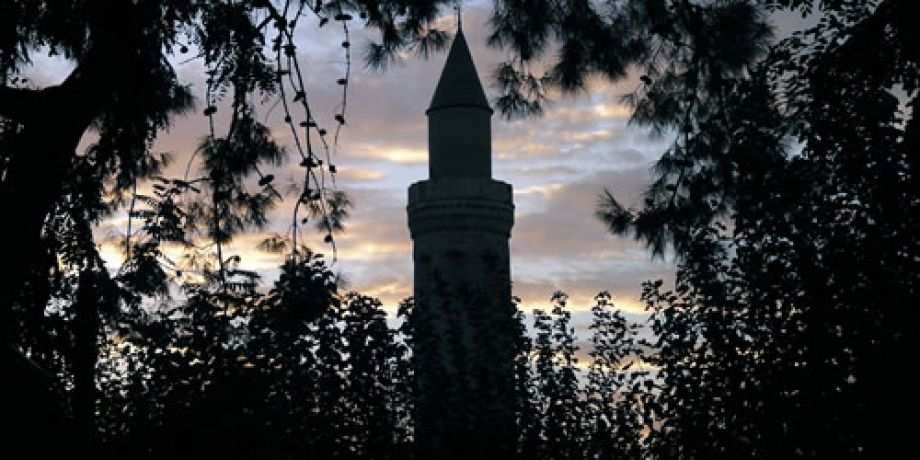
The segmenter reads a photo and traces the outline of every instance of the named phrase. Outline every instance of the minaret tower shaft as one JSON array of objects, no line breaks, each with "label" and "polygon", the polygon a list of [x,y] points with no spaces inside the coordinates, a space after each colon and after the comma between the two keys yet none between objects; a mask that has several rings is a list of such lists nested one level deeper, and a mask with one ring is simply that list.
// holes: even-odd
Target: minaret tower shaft
[{"label": "minaret tower shaft", "polygon": [[429,156],[429,179],[416,182],[409,187],[408,218],[413,245],[415,313],[415,347],[417,392],[415,434],[420,458],[503,458],[509,454],[507,444],[513,440],[513,333],[509,330],[514,314],[511,297],[509,241],[514,213],[511,185],[491,178],[491,110],[461,28],[456,34],[428,110]]}]

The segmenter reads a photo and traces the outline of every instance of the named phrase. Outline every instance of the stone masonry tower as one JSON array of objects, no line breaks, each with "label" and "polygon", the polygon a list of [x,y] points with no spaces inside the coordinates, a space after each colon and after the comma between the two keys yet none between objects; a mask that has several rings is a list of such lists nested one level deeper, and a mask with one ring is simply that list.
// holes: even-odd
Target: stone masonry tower
[{"label": "stone masonry tower", "polygon": [[416,182],[409,187],[408,218],[413,245],[415,310],[414,317],[417,388],[415,434],[419,459],[472,458],[507,458],[513,436],[513,332],[509,329],[514,312],[511,299],[509,238],[514,214],[511,185],[491,178],[491,110],[461,28],[454,39],[428,111],[429,157],[429,179]]}]

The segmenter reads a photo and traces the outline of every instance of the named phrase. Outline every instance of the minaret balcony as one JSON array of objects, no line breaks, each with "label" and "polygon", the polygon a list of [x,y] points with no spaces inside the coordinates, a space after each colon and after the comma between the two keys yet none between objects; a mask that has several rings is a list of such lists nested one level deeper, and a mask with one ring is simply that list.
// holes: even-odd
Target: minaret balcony
[{"label": "minaret balcony", "polygon": [[425,180],[414,183],[409,189],[408,212],[409,227],[413,239],[426,234],[437,232],[458,232],[467,231],[486,232],[509,237],[514,220],[514,206],[512,200],[512,188],[510,184],[490,179],[470,178],[451,178],[436,180]]}]

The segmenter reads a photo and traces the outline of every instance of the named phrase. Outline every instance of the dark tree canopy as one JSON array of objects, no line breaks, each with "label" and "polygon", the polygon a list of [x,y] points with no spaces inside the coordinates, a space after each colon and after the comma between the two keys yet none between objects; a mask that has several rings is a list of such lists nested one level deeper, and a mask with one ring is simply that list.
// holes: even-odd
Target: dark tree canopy
[{"label": "dark tree canopy", "polygon": [[[660,20],[650,20],[652,54],[639,57],[642,86],[627,98],[637,107],[633,120],[677,135],[673,144],[655,165],[655,177],[640,208],[626,209],[609,193],[602,198],[598,214],[614,233],[631,233],[660,255],[671,250],[680,262],[675,291],[648,283],[643,297],[650,308],[662,388],[653,409],[662,422],[648,437],[648,455],[659,458],[877,458],[898,455],[910,446],[910,434],[901,427],[878,423],[895,413],[915,414],[919,406],[905,367],[918,339],[918,204],[917,108],[920,77],[917,31],[904,19],[912,14],[907,2],[677,2],[645,2],[649,15],[657,5]],[[780,39],[768,40],[764,15],[781,9],[814,14],[814,25]]]},{"label": "dark tree canopy", "polygon": [[[917,414],[918,407],[908,368],[920,331],[916,308],[920,278],[918,158],[920,87],[920,36],[908,18],[916,15],[912,3],[894,0],[864,1],[752,0],[742,1],[627,1],[496,2],[492,42],[510,49],[514,57],[495,74],[504,91],[497,104],[506,114],[539,114],[548,90],[579,91],[593,74],[616,80],[633,71],[640,77],[637,89],[623,98],[636,109],[631,121],[675,138],[653,167],[653,180],[638,207],[626,207],[608,192],[601,197],[597,214],[613,233],[633,235],[657,255],[672,254],[679,263],[675,291],[649,282],[643,296],[649,307],[661,387],[650,408],[656,421],[648,435],[645,455],[657,458],[883,458],[912,449],[906,428],[882,422],[894,413]],[[769,22],[776,12],[808,17],[804,29],[783,37],[774,37]],[[549,70],[541,75],[533,72],[549,61]]]},{"label": "dark tree canopy", "polygon": [[[8,406],[22,416],[13,434],[39,456],[79,450],[138,458],[246,457],[390,458],[412,441],[412,301],[402,305],[403,327],[388,327],[378,300],[338,291],[336,276],[297,238],[301,227],[314,224],[332,244],[348,215],[349,199],[323,181],[336,170],[327,154],[345,123],[351,55],[350,27],[367,27],[380,33],[363,58],[381,68],[406,49],[426,54],[446,43],[447,35],[432,25],[455,1],[70,1],[11,0],[0,3],[0,208],[15,225],[0,225],[7,269],[0,290],[4,376],[16,375]],[[654,166],[654,178],[638,207],[626,206],[609,193],[601,197],[597,214],[613,233],[635,236],[655,255],[673,255],[679,265],[674,290],[650,281],[643,291],[653,337],[644,341],[601,293],[595,307],[590,368],[582,374],[565,295],[555,295],[552,312],[535,311],[532,340],[524,335],[521,316],[500,325],[515,341],[516,452],[524,458],[888,458],[912,450],[909,419],[919,412],[909,366],[917,346],[920,273],[919,38],[909,1],[710,0],[495,1],[490,42],[510,54],[494,75],[501,94],[494,104],[506,115],[538,115],[550,91],[582,91],[591,77],[619,80],[635,73],[640,85],[624,99],[636,109],[632,121],[675,139]],[[267,210],[281,198],[269,169],[290,156],[304,168],[290,233],[265,240],[261,248],[286,254],[280,277],[267,292],[258,288],[258,276],[222,249],[240,232],[265,224]],[[343,40],[343,98],[336,114],[318,114],[312,107],[297,56],[303,15],[313,15]],[[177,115],[194,109],[212,121],[184,178],[161,177],[169,156],[153,150],[154,140]],[[129,211],[124,263],[116,274],[105,269],[93,238],[93,226],[120,208]],[[62,83],[36,89],[22,74],[37,54],[61,56],[74,64]],[[286,150],[259,120],[257,100],[278,100],[296,142]],[[206,94],[195,97],[178,81],[172,61],[199,58],[206,69]],[[808,16],[813,23],[787,37],[774,36],[769,20],[778,11]],[[165,256],[168,244],[186,248],[190,261],[181,267]],[[76,149],[88,131],[99,136],[84,152]],[[150,182],[152,193],[137,193],[141,181]],[[215,122],[217,110],[230,113],[226,123]],[[61,435],[57,444],[35,426]],[[631,372],[631,364],[655,370]]]},{"label": "dark tree canopy", "polygon": [[[212,124],[195,156],[204,174],[162,183],[159,192],[167,191],[167,206],[185,192],[206,196],[201,206],[186,210],[189,223],[205,228],[205,236],[217,245],[217,277],[223,277],[226,259],[218,249],[245,227],[265,224],[265,212],[280,196],[265,169],[288,156],[256,117],[256,102],[267,99],[281,102],[291,129],[304,175],[289,247],[296,247],[299,218],[310,215],[332,243],[332,233],[339,230],[349,202],[342,195],[325,187],[324,175],[336,173],[327,151],[346,122],[346,95],[350,66],[349,23],[380,31],[380,42],[374,46],[381,58],[409,47],[426,50],[444,43],[444,33],[431,26],[448,2],[363,1],[273,2],[262,0],[222,2],[150,1],[81,1],[71,2],[16,0],[0,5],[0,117],[3,121],[0,163],[3,170],[0,201],[5,212],[16,216],[22,225],[3,226],[2,240],[18,242],[8,257],[9,265],[19,267],[4,286],[0,301],[5,316],[23,287],[24,277],[54,232],[50,217],[69,207],[86,226],[128,202],[131,212],[149,216],[152,210],[136,210],[138,180],[156,180],[168,156],[152,150],[156,136],[170,125],[173,115],[191,110],[194,97],[178,80],[172,63],[179,59],[199,59],[206,69],[206,90],[199,105]],[[334,116],[312,112],[303,73],[297,60],[298,31],[306,15],[316,16],[324,29],[343,36],[344,77],[336,82],[343,87],[343,101]],[[22,75],[36,54],[62,56],[75,66],[60,84],[35,89]],[[132,256],[149,255],[154,249],[145,246],[134,252],[130,238],[126,240],[127,266],[141,266]],[[172,241],[183,239],[175,221],[170,229],[158,229],[157,237]],[[75,151],[81,138],[92,130],[99,138],[84,152]],[[228,124],[215,123],[214,117],[219,107],[230,111]],[[260,178],[257,189],[244,185],[252,175]]]},{"label": "dark tree canopy", "polygon": [[[230,315],[254,307],[258,276],[241,266],[239,256],[222,251],[239,232],[265,225],[268,210],[282,197],[270,169],[286,159],[296,158],[303,170],[290,232],[264,241],[263,249],[286,253],[281,287],[273,295],[283,300],[316,291],[301,284],[297,266],[312,263],[312,253],[300,244],[300,228],[314,225],[334,247],[334,233],[341,231],[351,203],[346,195],[327,186],[336,170],[329,153],[345,123],[351,59],[350,27],[365,27],[380,32],[376,48],[381,57],[410,48],[428,50],[444,43],[445,34],[431,26],[450,2],[378,1],[67,1],[18,0],[1,2],[0,13],[0,206],[9,221],[0,228],[0,240],[9,242],[0,294],[0,338],[14,360],[4,360],[4,369],[20,361],[22,351],[33,363],[16,369],[33,369],[71,397],[73,417],[90,443],[97,413],[100,358],[104,342],[141,334],[137,322],[155,306],[185,317],[216,308]],[[317,113],[310,104],[305,72],[296,57],[307,41],[322,33],[339,35],[345,64],[341,78],[328,84],[342,86],[342,101],[334,114]],[[182,177],[162,177],[171,156],[154,150],[156,137],[179,115],[195,109],[209,119],[210,126]],[[123,245],[124,259],[118,272],[110,274],[98,252],[92,226],[121,209],[129,218]],[[73,65],[61,83],[39,88],[26,78],[32,59],[40,55],[61,57]],[[295,141],[290,149],[278,144],[257,115],[262,101],[278,103]],[[175,61],[197,59],[204,67],[205,94],[194,94],[177,79]],[[316,318],[329,303],[321,297],[299,307],[307,318]],[[26,413],[35,399],[8,394],[14,413]],[[166,246],[182,247],[188,259],[181,264],[167,255]],[[85,151],[76,150],[87,133],[93,140]],[[208,323],[206,334],[220,334],[221,324]],[[310,32],[300,35],[307,17],[312,16]],[[151,192],[139,193],[138,183],[148,183]],[[138,385],[146,385],[144,370],[139,370]],[[180,306],[171,294],[187,299]]]}]

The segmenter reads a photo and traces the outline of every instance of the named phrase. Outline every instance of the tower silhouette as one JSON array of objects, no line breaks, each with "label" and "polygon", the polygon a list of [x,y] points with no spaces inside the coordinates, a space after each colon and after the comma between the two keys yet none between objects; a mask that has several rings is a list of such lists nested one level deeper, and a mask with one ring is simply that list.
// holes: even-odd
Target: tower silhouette
[{"label": "tower silhouette", "polygon": [[413,245],[414,272],[416,392],[415,436],[419,459],[468,458],[508,458],[514,437],[513,381],[514,309],[511,300],[509,241],[514,212],[511,185],[491,178],[491,110],[461,28],[457,31],[428,110],[429,158],[429,179],[416,182],[409,187],[408,218]]}]

